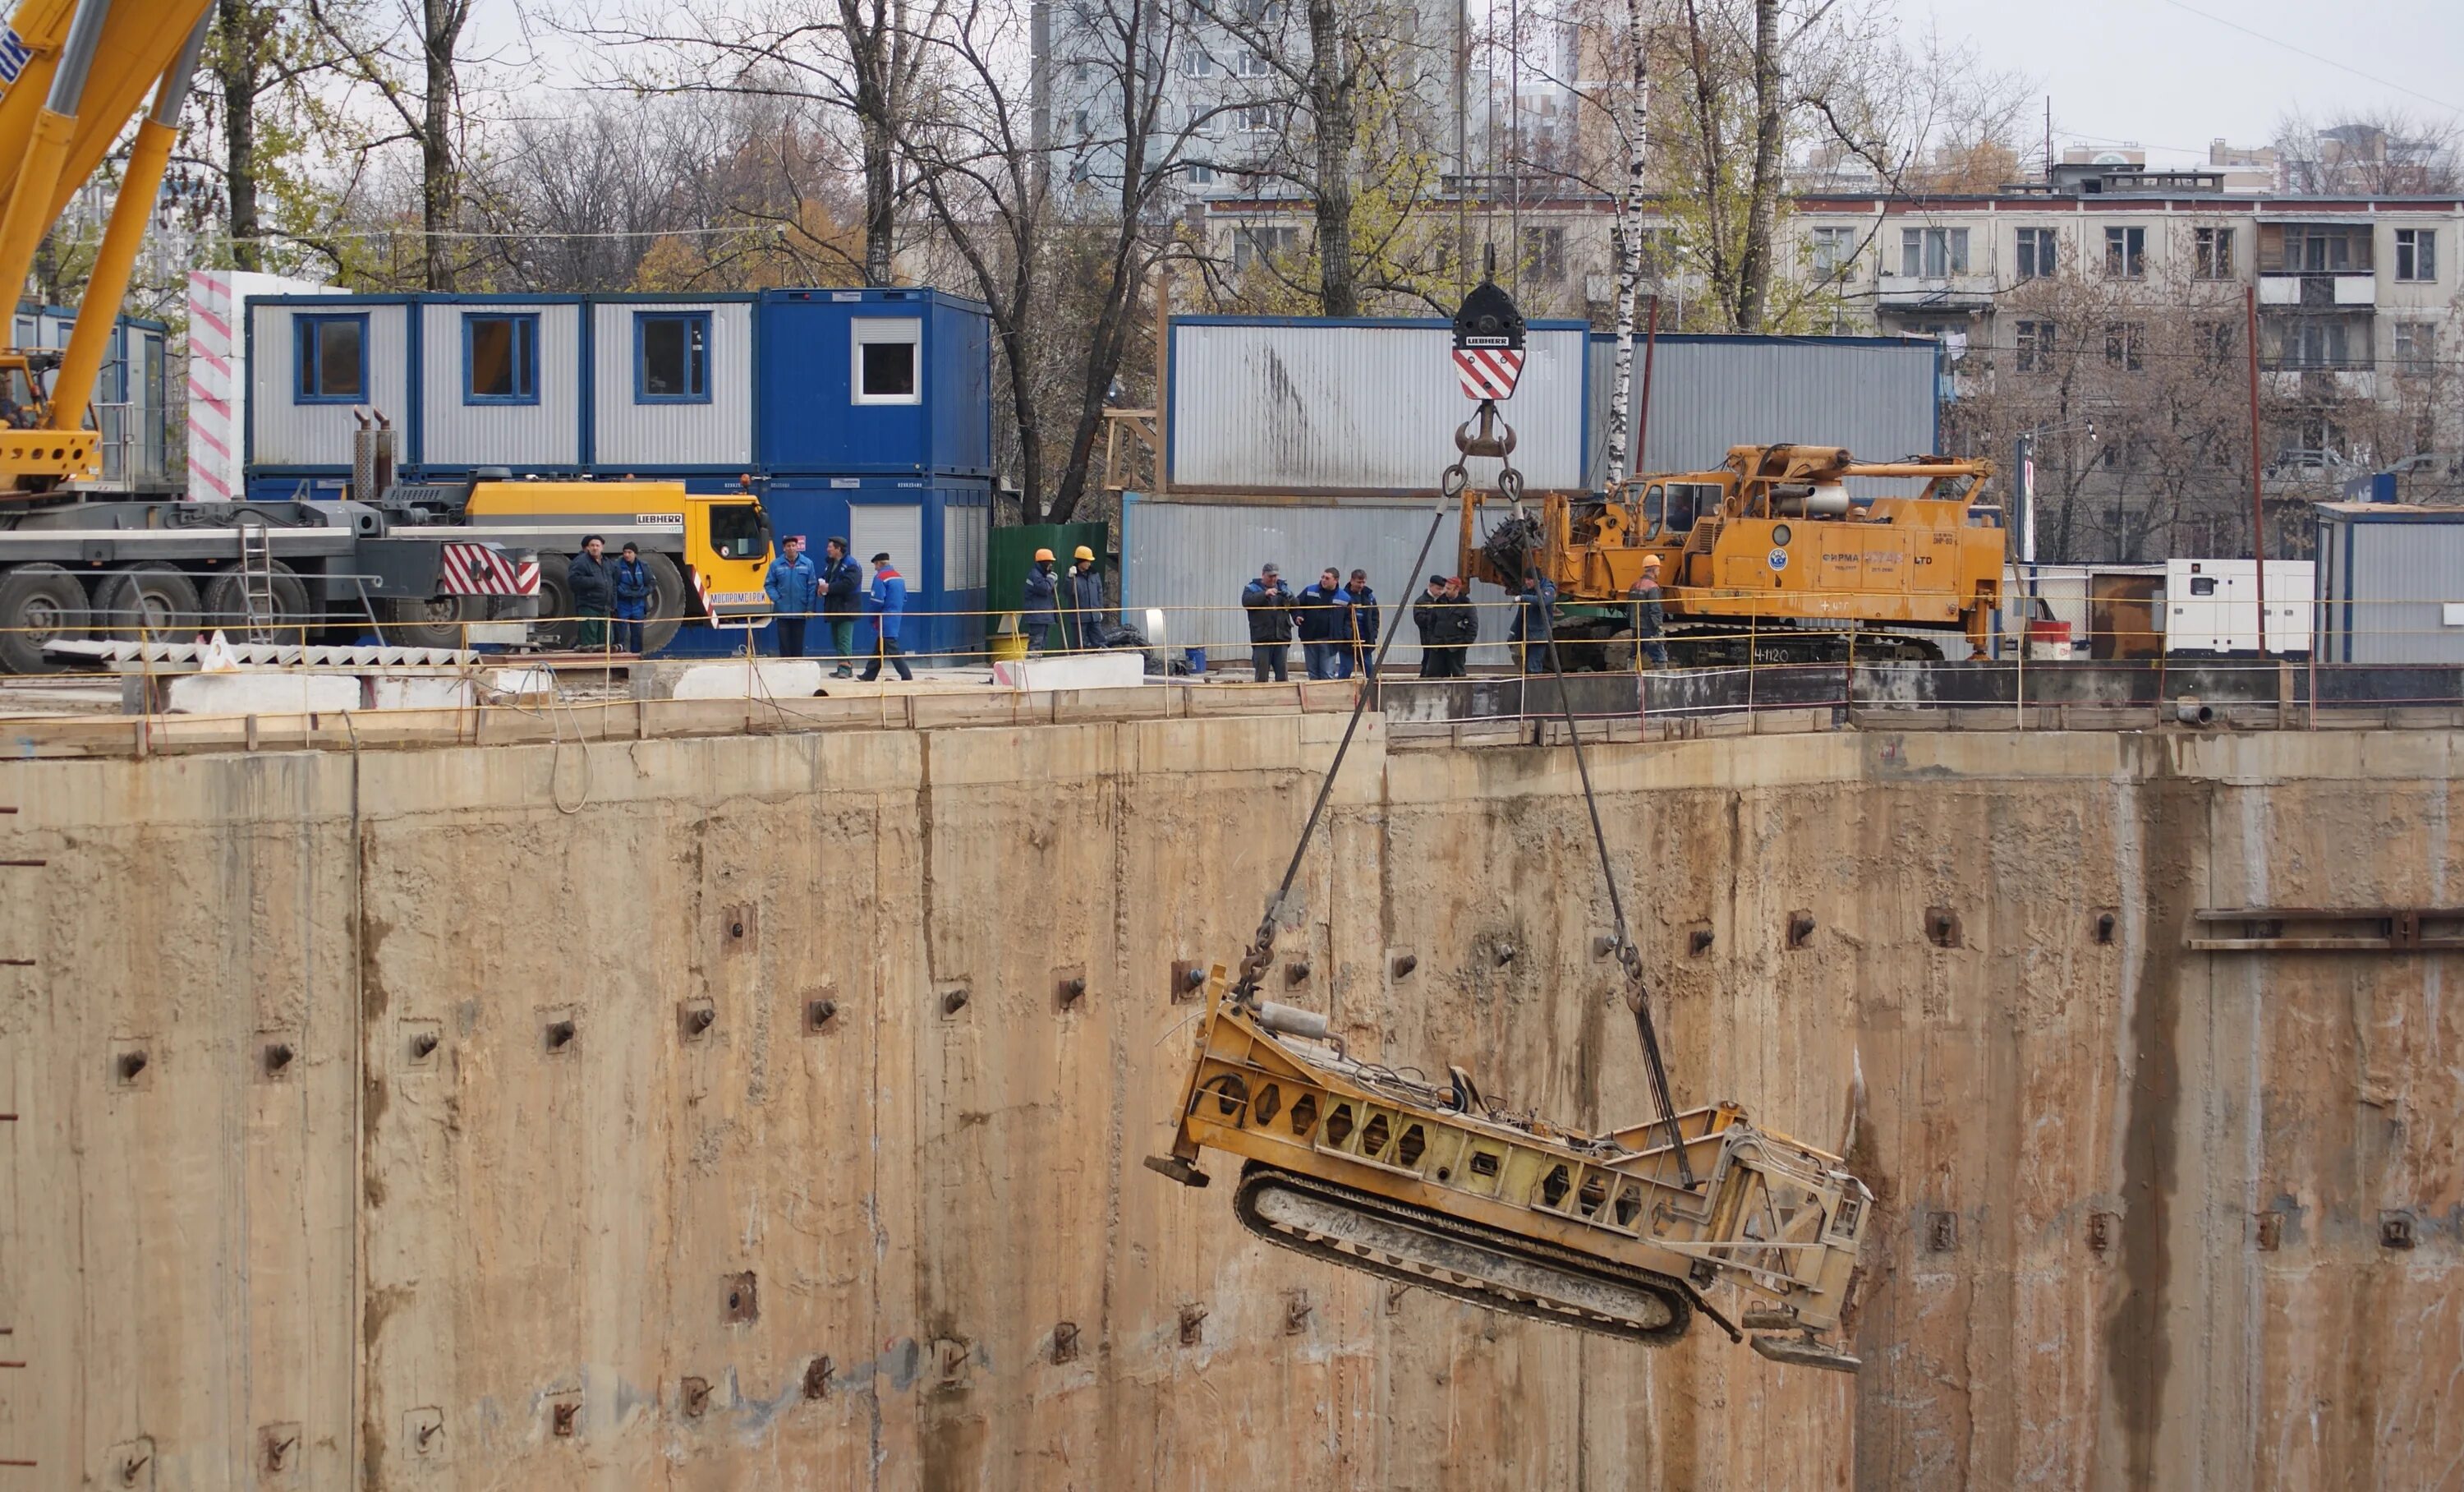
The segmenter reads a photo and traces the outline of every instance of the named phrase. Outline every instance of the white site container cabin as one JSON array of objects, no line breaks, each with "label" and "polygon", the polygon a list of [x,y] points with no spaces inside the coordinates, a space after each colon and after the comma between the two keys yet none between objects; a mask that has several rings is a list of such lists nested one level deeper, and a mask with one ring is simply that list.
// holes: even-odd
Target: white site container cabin
[{"label": "white site container cabin", "polygon": [[[2251,559],[2167,559],[2162,611],[2166,654],[2173,656],[2259,656],[2258,562]],[[2312,645],[2315,567],[2311,561],[2266,561],[2265,652],[2272,656],[2307,657]]]}]

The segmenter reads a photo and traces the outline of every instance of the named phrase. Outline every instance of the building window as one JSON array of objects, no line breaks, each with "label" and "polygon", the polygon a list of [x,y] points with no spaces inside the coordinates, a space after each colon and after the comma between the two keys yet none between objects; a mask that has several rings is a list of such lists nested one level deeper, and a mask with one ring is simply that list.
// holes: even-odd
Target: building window
[{"label": "building window", "polygon": [[2435,231],[2431,229],[2400,229],[2395,232],[2395,278],[2400,281],[2424,282],[2434,281],[2436,278]]},{"label": "building window", "polygon": [[2392,352],[2396,363],[2423,369],[2437,361],[2438,326],[2432,322],[2399,322],[2392,326]]},{"label": "building window", "polygon": [[464,404],[538,404],[538,313],[465,313],[463,318]]},{"label": "building window", "polygon": [[2319,274],[2365,273],[2373,271],[2371,229],[2358,225],[2328,224],[2324,225],[2288,225],[2284,228],[2280,262],[2285,271]]},{"label": "building window", "polygon": [[2212,280],[2230,279],[2233,277],[2233,230],[2230,227],[2199,227],[2194,230],[2194,258],[2193,275],[2195,278]]},{"label": "building window", "polygon": [[2308,319],[2288,324],[2279,334],[2279,366],[2290,368],[2333,369],[2351,366],[2352,342],[2345,322],[2322,319]]},{"label": "building window", "polygon": [[710,312],[642,311],[634,314],[635,403],[711,403],[709,376]]},{"label": "building window", "polygon": [[1211,55],[1199,48],[1193,47],[1183,53],[1180,69],[1185,78],[1203,78],[1214,76],[1215,64]]},{"label": "building window", "polygon": [[2145,271],[2145,229],[2137,227],[2108,227],[2105,231],[2105,274],[2111,278],[2144,278]]},{"label": "building window", "polygon": [[2145,323],[2109,323],[2105,329],[2105,358],[2108,365],[2131,371],[2141,370],[2144,367]]},{"label": "building window", "polygon": [[2019,321],[2016,332],[2016,367],[2019,372],[2053,372],[2057,340],[2056,323],[2049,321]]},{"label": "building window", "polygon": [[851,322],[853,363],[851,402],[858,405],[913,405],[921,403],[920,353],[921,321],[916,318],[860,317]]},{"label": "building window", "polygon": [[1293,253],[1298,248],[1298,229],[1294,227],[1242,226],[1234,230],[1234,270],[1243,273],[1253,265]]},{"label": "building window", "polygon": [[1244,133],[1271,133],[1274,129],[1274,111],[1272,105],[1251,105],[1239,108],[1236,112],[1236,122],[1238,130]]},{"label": "building window", "polygon": [[367,314],[302,315],[295,317],[297,384],[295,403],[358,403],[368,398],[367,355]]},{"label": "building window", "polygon": [[1525,228],[1522,234],[1523,262],[1527,272],[1546,281],[1561,281],[1566,275],[1565,232],[1562,228]]},{"label": "building window", "polygon": [[1903,229],[1903,275],[1907,278],[1940,278],[1968,273],[1969,230],[1964,229]]},{"label": "building window", "polygon": [[1238,55],[1236,66],[1237,76],[1246,78],[1265,78],[1270,75],[1271,69],[1267,61],[1253,51],[1243,49]]},{"label": "building window", "polygon": [[2223,366],[2232,363],[2237,349],[2237,327],[2230,322],[2200,321],[2193,323],[2193,339],[2199,354],[2211,365]]},{"label": "building window", "polygon": [[1844,279],[1851,278],[1856,248],[1856,229],[1842,226],[1819,226],[1811,230],[1812,265],[1815,276],[1820,280]]},{"label": "building window", "polygon": [[1190,186],[1205,186],[1212,185],[1215,179],[1214,169],[1208,165],[1191,165],[1186,171],[1186,180]]},{"label": "building window", "polygon": [[2016,234],[2016,278],[2023,280],[2053,278],[2057,272],[2057,258],[2056,231],[2049,228],[2022,228]]}]

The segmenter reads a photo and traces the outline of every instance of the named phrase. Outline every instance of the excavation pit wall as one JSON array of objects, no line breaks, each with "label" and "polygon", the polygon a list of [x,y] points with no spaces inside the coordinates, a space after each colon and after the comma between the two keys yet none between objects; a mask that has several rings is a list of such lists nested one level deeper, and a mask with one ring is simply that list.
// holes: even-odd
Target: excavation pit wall
[{"label": "excavation pit wall", "polygon": [[[2453,955],[2187,953],[2192,911],[2240,905],[2432,905],[2451,901],[2448,788],[2464,736],[2445,731],[2207,734],[1827,731],[1594,747],[1609,836],[1661,1014],[1679,1101],[1736,1098],[1768,1125],[1835,1144],[1854,1073],[1866,1086],[1851,1161],[1878,1191],[1853,1378],[1768,1364],[1707,1326],[1662,1351],[1512,1322],[1266,1248],[1232,1221],[1227,1182],[1189,1191],[1139,1167],[1164,1145],[1199,1008],[1173,998],[1175,960],[1235,961],[1343,727],[1339,714],[1158,719],[613,739],[534,719],[535,744],[323,746],[13,762],[0,771],[8,887],[0,1002],[9,1202],[1,1267],[0,1458],[36,1460],[40,1485],[320,1488],[2429,1486],[2451,1479],[2464,1441],[2447,1389],[2463,1363]],[[1369,717],[1304,874],[1277,997],[1329,1011],[1354,1050],[1436,1074],[1458,1062],[1517,1104],[1589,1125],[1641,1118],[1646,1085],[1612,963],[1593,951],[1610,921],[1568,751],[1394,739]],[[2383,1246],[2389,1214],[2412,1219],[2411,1248]]]}]

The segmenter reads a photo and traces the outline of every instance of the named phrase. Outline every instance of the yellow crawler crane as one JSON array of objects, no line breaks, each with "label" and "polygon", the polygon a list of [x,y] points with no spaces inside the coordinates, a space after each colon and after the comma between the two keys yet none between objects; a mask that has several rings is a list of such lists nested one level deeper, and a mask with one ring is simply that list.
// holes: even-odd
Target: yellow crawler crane
[{"label": "yellow crawler crane", "polygon": [[[154,101],[139,124],[67,349],[56,353],[0,348],[0,499],[37,497],[98,469],[95,432],[84,428],[93,390],[174,142],[184,102],[212,15],[208,0],[23,0],[0,38],[0,285],[22,286],[41,240],[107,153],[151,88]],[[56,370],[47,390],[43,375]]]},{"label": "yellow crawler crane", "polygon": [[[1211,1182],[1198,1165],[1208,1148],[1242,1159],[1235,1214],[1265,1240],[1331,1262],[1511,1314],[1648,1344],[1679,1339],[1699,1310],[1772,1360],[1851,1371],[1859,1362],[1835,1341],[1850,1299],[1872,1194],[1834,1155],[1752,1125],[1733,1103],[1676,1110],[1645,993],[1640,953],[1630,938],[1581,740],[1570,712],[1565,722],[1614,915],[1606,948],[1619,956],[1658,1118],[1597,1135],[1488,1103],[1460,1067],[1442,1088],[1350,1055],[1321,1014],[1260,997],[1283,909],[1373,692],[1364,687],[1282,879],[1234,979],[1216,967],[1169,1153],[1146,1158],[1146,1166],[1189,1187]],[[1496,415],[1521,365],[1523,321],[1502,290],[1485,279],[1455,318],[1456,361],[1478,411],[1455,434],[1459,453],[1502,458],[1498,493],[1513,501],[1523,485],[1509,459],[1515,437]],[[1477,506],[1461,458],[1440,479],[1443,502]],[[1702,1292],[1727,1282],[1750,1300],[1731,1322]],[[1410,572],[1419,574],[1448,513],[1441,503]],[[1563,660],[1552,635],[1545,645],[1564,706]],[[1379,642],[1379,665],[1397,628]]]}]

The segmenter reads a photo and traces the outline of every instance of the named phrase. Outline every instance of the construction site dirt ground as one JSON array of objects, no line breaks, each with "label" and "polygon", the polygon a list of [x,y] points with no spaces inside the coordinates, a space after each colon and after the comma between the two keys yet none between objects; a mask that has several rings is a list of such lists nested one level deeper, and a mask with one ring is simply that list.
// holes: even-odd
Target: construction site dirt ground
[{"label": "construction site dirt ground", "polygon": [[[2464,736],[2448,730],[2033,732],[1830,730],[1593,746],[1590,761],[1683,1104],[1732,1097],[1768,1125],[1833,1145],[1854,1073],[1868,1094],[1849,1160],[1877,1193],[1851,1377],[1773,1366],[1707,1328],[1659,1350],[1514,1322],[1266,1248],[1234,1224],[1223,1187],[1189,1191],[1140,1168],[1167,1135],[1198,1008],[1175,997],[1175,960],[1235,961],[1345,724],[1331,713],[1149,719],[1143,699],[1061,723],[883,728],[853,718],[692,736],[541,735],[498,745],[323,724],[180,754],[53,756],[31,735],[0,772],[0,1346],[4,1488],[1490,1488],[2438,1487],[2464,1481],[2460,1047],[2448,952],[2193,952],[2195,913],[2223,907],[2451,905],[2451,784]],[[1463,1064],[1493,1094],[1586,1126],[1644,1118],[1646,1091],[1614,962],[1594,951],[1610,921],[1569,751],[1389,737],[1373,714],[1344,770],[1286,944],[1309,971],[1277,997],[1328,1012],[1354,1051],[1433,1074]]]}]

